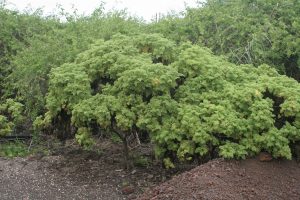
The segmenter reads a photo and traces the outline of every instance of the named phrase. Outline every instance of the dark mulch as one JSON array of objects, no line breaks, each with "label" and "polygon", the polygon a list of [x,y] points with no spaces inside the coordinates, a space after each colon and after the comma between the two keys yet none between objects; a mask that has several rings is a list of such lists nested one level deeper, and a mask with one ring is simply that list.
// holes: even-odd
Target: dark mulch
[{"label": "dark mulch", "polygon": [[222,159],[218,159],[202,165],[180,175],[174,177],[170,180],[148,191],[138,198],[141,200],[197,200],[205,199],[214,200],[214,199],[218,200],[222,199],[227,200],[241,200],[245,199],[262,200],[275,200],[279,199],[286,200],[300,200],[300,164],[295,161],[279,160],[275,160],[268,162],[262,162],[257,159],[250,159],[242,161],[226,161]]}]

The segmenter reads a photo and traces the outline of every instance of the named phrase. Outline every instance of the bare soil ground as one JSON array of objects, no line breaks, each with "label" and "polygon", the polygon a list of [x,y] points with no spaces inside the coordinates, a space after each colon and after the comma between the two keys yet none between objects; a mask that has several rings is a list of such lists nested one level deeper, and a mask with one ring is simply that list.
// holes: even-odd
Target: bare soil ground
[{"label": "bare soil ground", "polygon": [[245,199],[258,200],[300,200],[300,164],[295,161],[277,160],[266,162],[261,162],[257,159],[250,159],[242,161],[226,161],[221,159],[217,159],[197,167],[189,171],[174,177],[170,180],[148,191],[139,197],[140,200],[202,200],[206,199],[213,200],[241,200]]},{"label": "bare soil ground", "polygon": [[[150,199],[155,200],[182,199],[186,200],[193,199],[265,199],[300,199],[300,164],[294,161],[275,160],[268,162],[261,162],[256,159],[251,159],[243,161],[227,161],[220,159],[214,160],[183,173],[182,172],[196,166],[189,165],[176,170],[169,171],[165,170],[158,164],[145,167],[135,167],[130,170],[123,170],[122,152],[121,145],[112,143],[108,141],[102,141],[98,148],[98,153],[86,151],[72,145],[56,148],[50,156],[37,155],[33,157],[8,159],[0,157],[0,200],[38,200],[42,199],[52,200],[86,199],[117,200],[138,199],[143,200]],[[137,151],[144,151],[142,148]]]}]

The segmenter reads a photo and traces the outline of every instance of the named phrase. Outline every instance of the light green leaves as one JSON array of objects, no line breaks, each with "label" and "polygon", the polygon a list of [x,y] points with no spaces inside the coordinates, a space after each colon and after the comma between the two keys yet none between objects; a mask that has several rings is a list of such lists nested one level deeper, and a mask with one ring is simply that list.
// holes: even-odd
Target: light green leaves
[{"label": "light green leaves", "polygon": [[5,116],[1,115],[0,116],[0,136],[5,136],[11,133],[12,132],[12,128],[14,124],[13,123],[8,121],[8,120]]},{"label": "light green leaves", "polygon": [[82,146],[86,149],[90,149],[95,143],[93,139],[92,138],[90,130],[87,128],[81,128],[83,127],[79,128],[75,136],[76,141]]},{"label": "light green leaves", "polygon": [[12,132],[15,128],[23,123],[25,119],[24,114],[24,107],[21,103],[17,102],[12,99],[8,99],[2,104],[0,104],[0,136],[5,136],[11,134]]},{"label": "light green leaves", "polygon": [[46,105],[47,109],[51,112],[54,117],[63,109],[69,114],[70,114],[74,106],[82,100],[89,98],[91,96],[90,81],[87,75],[82,67],[74,64],[67,63],[59,67],[52,70],[50,75],[49,92],[46,99],[47,104]]},{"label": "light green leaves", "polygon": [[[58,68],[52,70],[50,78],[50,89],[47,97],[48,121],[54,118],[64,109],[71,116],[72,124],[80,129],[76,136],[77,140],[84,145],[85,141],[90,142],[88,135],[90,128],[95,125],[115,133],[124,141],[134,131],[140,131],[147,132],[155,146],[156,157],[164,158],[164,163],[171,168],[175,165],[171,162],[177,158],[181,161],[187,160],[212,154],[215,148],[221,157],[230,158],[245,158],[256,154],[263,150],[270,152],[275,157],[291,158],[289,143],[300,140],[299,130],[300,88],[298,83],[278,73],[266,65],[256,68],[251,65],[236,66],[219,57],[213,55],[209,50],[196,46],[186,45],[175,48],[172,43],[160,38],[156,35],[143,35],[132,37],[118,35],[107,41],[99,41],[88,50],[80,54],[75,63],[65,64]],[[176,57],[169,55],[170,52],[179,53]],[[142,41],[141,37],[145,37],[148,41]],[[173,63],[168,65],[173,59]],[[163,63],[154,63],[159,61]]]}]

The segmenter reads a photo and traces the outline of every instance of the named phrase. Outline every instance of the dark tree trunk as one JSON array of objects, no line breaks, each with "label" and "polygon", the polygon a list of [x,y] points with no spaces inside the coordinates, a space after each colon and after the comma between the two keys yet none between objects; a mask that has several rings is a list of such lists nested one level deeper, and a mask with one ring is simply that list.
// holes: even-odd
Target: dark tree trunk
[{"label": "dark tree trunk", "polygon": [[127,141],[127,138],[130,134],[126,132],[120,130],[115,126],[117,125],[113,125],[113,132],[114,132],[119,136],[123,143],[123,149],[124,153],[123,151],[124,159],[124,168],[127,169],[131,169],[133,166],[131,161],[129,149]]},{"label": "dark tree trunk", "polygon": [[127,169],[131,169],[132,167],[130,158],[128,144],[126,138],[124,141],[123,139],[123,143],[124,157],[124,167]]},{"label": "dark tree trunk", "polygon": [[64,110],[63,109],[59,115],[58,115],[57,119],[53,122],[54,132],[57,138],[61,140],[63,142],[67,139],[73,138],[74,135],[72,129],[71,120],[71,116]]},{"label": "dark tree trunk", "polygon": [[294,55],[290,57],[285,63],[285,67],[286,75],[295,79],[299,82],[300,82],[300,67],[298,65],[298,58],[299,60],[298,56]]}]

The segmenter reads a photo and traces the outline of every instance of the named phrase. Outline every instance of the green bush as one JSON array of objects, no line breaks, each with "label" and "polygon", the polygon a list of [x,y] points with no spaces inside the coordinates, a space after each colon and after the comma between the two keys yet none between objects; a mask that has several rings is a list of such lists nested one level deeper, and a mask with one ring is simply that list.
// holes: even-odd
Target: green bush
[{"label": "green bush", "polygon": [[12,131],[13,123],[8,121],[7,119],[8,118],[2,115],[0,115],[0,136],[4,136],[9,135]]},{"label": "green bush", "polygon": [[184,74],[184,82],[177,89],[173,99],[165,97],[152,98],[137,123],[139,127],[143,127],[151,133],[152,138],[157,146],[156,153],[163,157],[171,152],[175,152],[180,160],[190,159],[191,156],[197,155],[202,156],[211,153],[212,149],[217,148],[220,156],[227,158],[243,158],[254,155],[262,150],[270,152],[275,157],[283,157],[291,159],[291,152],[289,144],[300,139],[299,114],[300,108],[299,83],[292,79],[280,75],[273,69],[265,65],[256,68],[250,65],[244,65],[238,66],[231,64],[220,58],[212,55],[209,51],[195,46],[184,51],[180,54],[177,61],[171,65],[179,70],[178,72]]},{"label": "green bush", "polygon": [[7,157],[11,158],[16,157],[23,157],[29,155],[31,153],[28,149],[27,145],[19,141],[15,142],[13,142],[5,143],[0,145],[0,156],[3,157]]},{"label": "green bush", "polygon": [[134,165],[138,167],[148,167],[150,165],[151,161],[150,162],[149,158],[142,156],[136,156],[133,161]]},{"label": "green bush", "polygon": [[[174,166],[173,161],[177,159],[183,161],[212,154],[216,149],[220,156],[227,158],[245,158],[256,154],[261,151],[268,151],[275,157],[283,157],[291,159],[290,143],[300,140],[299,127],[300,121],[300,87],[297,81],[278,74],[274,69],[266,65],[262,65],[256,68],[251,65],[236,65],[228,62],[223,58],[215,56],[207,49],[187,44],[177,47],[174,43],[156,35],[138,35],[130,37],[122,35],[115,35],[111,40],[97,42],[88,50],[78,55],[75,63],[65,64],[51,71],[50,85],[47,97],[47,105],[48,111],[45,120],[52,123],[60,114],[63,109],[69,116],[73,125],[79,128],[79,133],[96,125],[119,136],[124,146],[125,158],[129,159],[128,138],[135,132],[147,131],[154,143],[157,157],[164,159],[164,163],[169,167]],[[143,38],[147,38],[146,42],[141,42]]]},{"label": "green bush", "polygon": [[88,149],[87,150],[92,148],[95,143],[91,136],[91,133],[89,129],[85,128],[79,128],[75,136],[76,140],[80,145],[84,147],[84,149]]},{"label": "green bush", "polygon": [[0,136],[5,136],[11,134],[17,127],[21,125],[24,121],[25,120],[23,111],[24,111],[23,105],[21,103],[17,102],[12,99],[8,99],[2,104],[0,104]]}]

